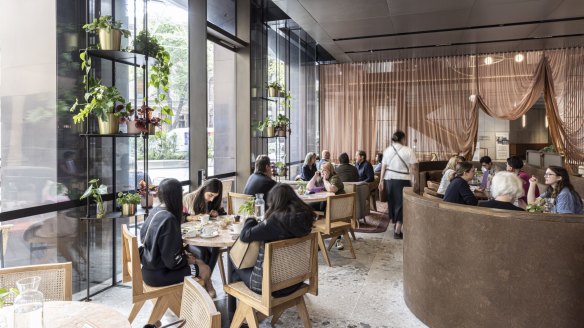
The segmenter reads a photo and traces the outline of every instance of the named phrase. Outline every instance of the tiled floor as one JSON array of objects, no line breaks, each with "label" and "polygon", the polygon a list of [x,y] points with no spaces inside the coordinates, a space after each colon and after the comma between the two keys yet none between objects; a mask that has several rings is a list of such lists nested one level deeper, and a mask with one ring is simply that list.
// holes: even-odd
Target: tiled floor
[{"label": "tiled floor", "polygon": [[[426,327],[406,307],[403,297],[402,252],[402,241],[394,240],[390,227],[387,232],[378,234],[357,234],[358,239],[354,244],[357,256],[356,260],[351,259],[349,250],[338,251],[333,248],[331,255],[332,267],[327,266],[319,254],[319,296],[308,295],[306,301],[313,327]],[[115,287],[93,297],[93,301],[115,307],[126,316],[129,312],[131,307],[131,289]],[[295,309],[289,309],[284,314],[276,326],[283,327],[302,327]],[[132,327],[143,327],[152,305],[147,303],[134,322]],[[212,280],[218,292],[217,303],[221,307],[225,297],[221,289],[221,283],[217,269]],[[163,323],[171,321],[174,317],[168,314],[163,318]],[[271,327],[268,319],[262,322],[260,327]]]}]

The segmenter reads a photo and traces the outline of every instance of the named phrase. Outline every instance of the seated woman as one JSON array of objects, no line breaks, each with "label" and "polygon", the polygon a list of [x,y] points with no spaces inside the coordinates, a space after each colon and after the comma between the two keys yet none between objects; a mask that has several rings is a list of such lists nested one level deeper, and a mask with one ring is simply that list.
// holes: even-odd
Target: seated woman
[{"label": "seated woman", "polygon": [[582,200],[579,194],[574,189],[570,181],[568,172],[564,168],[557,166],[548,167],[544,176],[546,185],[548,185],[548,189],[538,198],[536,198],[536,190],[538,179],[533,176],[529,179],[530,183],[527,198],[530,205],[541,199],[549,200],[552,205],[550,209],[550,213],[573,214],[584,214]]},{"label": "seated woman", "polygon": [[312,152],[308,152],[305,158],[300,177],[302,181],[310,181],[314,175],[317,171],[316,164],[316,153]]},{"label": "seated woman", "polygon": [[210,268],[202,261],[184,251],[180,226],[182,214],[182,185],[177,179],[164,179],[158,186],[158,196],[161,204],[150,212],[140,231],[140,235],[144,249],[141,254],[142,272],[144,283],[154,287],[159,287],[182,283],[185,276],[197,276],[207,283],[210,277]]},{"label": "seated woman", "polygon": [[457,165],[463,162],[464,161],[464,157],[460,156],[454,156],[449,159],[449,160],[445,168],[442,172],[442,178],[439,186],[437,190],[438,193],[443,194],[445,193],[450,181],[453,177],[456,170]]},{"label": "seated woman", "polygon": [[[194,191],[185,195],[183,198],[184,205],[190,215],[187,220],[192,221],[196,220],[200,214],[209,214],[210,217],[216,217],[220,215],[225,215],[226,213],[222,206],[222,191],[223,187],[222,182],[218,179],[213,178],[205,181],[201,187]],[[209,266],[212,273],[217,263],[220,252],[220,248],[193,246],[189,245],[188,250]],[[206,289],[211,297],[216,297],[216,292],[211,280],[206,285]]]},{"label": "seated woman", "polygon": [[491,186],[491,196],[495,199],[479,202],[478,207],[485,207],[510,210],[524,211],[525,210],[514,205],[518,198],[522,197],[524,194],[522,182],[514,173],[508,172],[499,172],[492,177]]},{"label": "seated woman", "polygon": [[455,172],[454,176],[449,185],[444,195],[444,201],[454,203],[470,205],[478,205],[478,200],[470,188],[468,182],[472,180],[476,170],[470,162],[461,162]]},{"label": "seated woman", "polygon": [[[248,288],[257,293],[261,294],[262,288],[263,265],[264,257],[264,242],[275,241],[306,236],[311,232],[315,214],[310,207],[299,198],[290,185],[280,183],[273,187],[268,196],[269,209],[266,213],[264,221],[258,223],[254,218],[248,218],[245,222],[242,230],[240,236],[241,241],[245,242],[262,241],[256,264],[253,268],[243,269],[235,269],[233,276],[235,281],[243,281]],[[302,283],[273,293],[273,296],[285,296],[290,294],[297,290]]]}]

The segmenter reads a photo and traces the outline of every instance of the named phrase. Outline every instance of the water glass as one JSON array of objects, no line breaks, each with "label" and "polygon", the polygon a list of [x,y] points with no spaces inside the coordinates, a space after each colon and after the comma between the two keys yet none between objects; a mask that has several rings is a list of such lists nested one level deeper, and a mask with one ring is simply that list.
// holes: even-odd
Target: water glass
[{"label": "water glass", "polygon": [[27,290],[17,296],[14,302],[14,328],[43,328],[43,308],[44,296],[40,291],[32,290]]}]

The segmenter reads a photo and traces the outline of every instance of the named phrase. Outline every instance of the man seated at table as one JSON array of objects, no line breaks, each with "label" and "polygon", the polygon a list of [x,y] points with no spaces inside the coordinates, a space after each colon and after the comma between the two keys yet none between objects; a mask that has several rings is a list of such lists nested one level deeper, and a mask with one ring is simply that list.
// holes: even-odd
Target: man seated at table
[{"label": "man seated at table", "polygon": [[343,182],[356,182],[360,181],[359,178],[359,174],[357,168],[349,163],[349,157],[347,153],[344,152],[339,155],[338,159],[340,164],[335,168],[336,173],[339,179]]},{"label": "man seated at table", "polygon": [[255,165],[255,171],[248,179],[243,191],[244,194],[256,196],[254,195],[260,193],[264,194],[264,199],[267,199],[268,193],[277,182],[272,179],[272,171],[270,162],[270,158],[266,155],[260,155],[256,158]]},{"label": "man seated at table", "polygon": [[359,177],[359,181],[374,182],[375,178],[373,167],[366,158],[366,152],[363,150],[358,150],[355,155],[355,167],[357,168]]},{"label": "man seated at table", "polygon": [[327,150],[323,150],[322,153],[321,159],[316,163],[317,169],[318,170],[320,170],[322,164],[329,162],[330,162],[330,152]]},{"label": "man seated at table", "polygon": [[492,160],[489,156],[482,156],[479,161],[481,165],[481,169],[483,174],[480,186],[480,190],[484,190],[488,187],[490,186],[489,178],[491,180],[496,172],[496,167],[493,165]]}]

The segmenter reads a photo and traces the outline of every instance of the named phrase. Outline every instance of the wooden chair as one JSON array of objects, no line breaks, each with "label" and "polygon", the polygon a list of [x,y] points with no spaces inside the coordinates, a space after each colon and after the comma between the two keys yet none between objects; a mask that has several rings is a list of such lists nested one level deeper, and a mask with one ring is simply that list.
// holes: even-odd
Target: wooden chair
[{"label": "wooden chair", "polygon": [[[348,193],[350,194],[345,194],[330,196],[327,199],[327,207],[325,220],[316,221],[313,227],[313,231],[318,233],[318,241],[319,247],[327,264],[331,267],[331,264],[328,252],[332,247],[337,237],[343,235],[349,247],[352,256],[355,260],[356,256],[349,235],[351,227],[351,221],[355,214],[355,193]],[[323,240],[331,238],[328,249],[327,249]]]},{"label": "wooden chair", "polygon": [[228,193],[227,214],[235,214],[239,213],[239,209],[241,205],[250,200],[254,197],[250,195],[231,192]]},{"label": "wooden chair", "polygon": [[438,182],[428,180],[427,183],[427,188],[428,188],[434,191],[437,191],[440,185],[440,183]]},{"label": "wooden chair", "polygon": [[148,285],[143,282],[137,239],[128,229],[127,225],[123,224],[122,229],[122,282],[132,282],[132,300],[133,306],[128,318],[131,324],[147,299],[154,301],[154,307],[147,323],[153,324],[161,318],[169,307],[177,316],[180,312],[180,308],[181,296],[183,287],[183,283],[162,287],[153,287]]},{"label": "wooden chair", "polygon": [[224,208],[227,208],[228,196],[228,192],[229,194],[232,190],[234,179],[229,179],[227,180],[221,180],[222,186],[222,204]]},{"label": "wooden chair", "polygon": [[[72,262],[60,263],[15,267],[0,269],[0,286],[7,288],[16,288],[16,281],[25,278],[35,276],[41,277],[39,291],[42,292],[46,301],[72,301]],[[7,301],[12,302],[14,296],[8,296]]]},{"label": "wooden chair", "polygon": [[[288,308],[296,305],[304,327],[312,327],[304,299],[306,293],[317,295],[318,289],[318,271],[316,234],[312,233],[307,236],[298,238],[266,243],[264,256],[262,284],[262,295],[258,294],[252,291],[241,281],[224,286],[225,292],[237,298],[239,302],[230,327],[235,328],[240,327],[245,320],[250,328],[258,327],[258,311],[260,316],[273,316],[271,323],[275,324],[283,312]],[[306,282],[299,289],[290,295],[282,297],[273,297],[271,293],[302,282]]]},{"label": "wooden chair", "polygon": [[181,318],[186,320],[185,328],[221,328],[221,315],[217,310],[213,301],[207,292],[196,280],[191,277],[185,277],[183,287],[180,315]]}]

